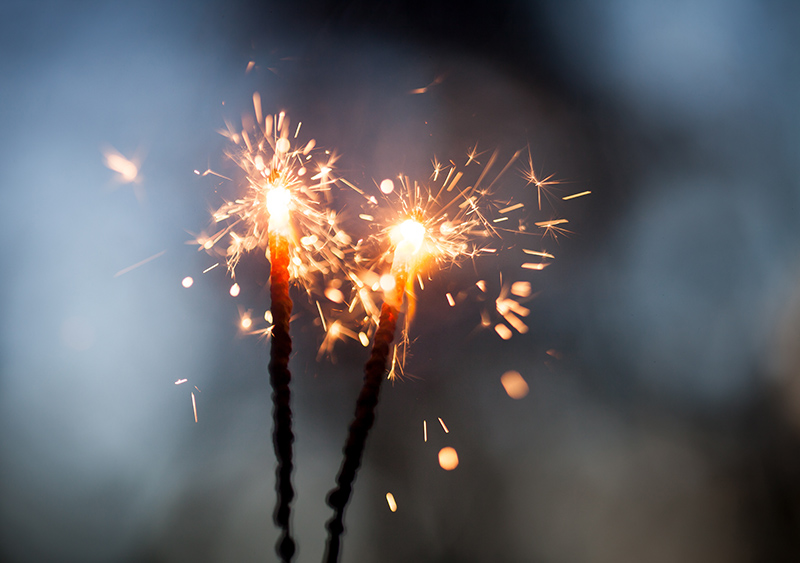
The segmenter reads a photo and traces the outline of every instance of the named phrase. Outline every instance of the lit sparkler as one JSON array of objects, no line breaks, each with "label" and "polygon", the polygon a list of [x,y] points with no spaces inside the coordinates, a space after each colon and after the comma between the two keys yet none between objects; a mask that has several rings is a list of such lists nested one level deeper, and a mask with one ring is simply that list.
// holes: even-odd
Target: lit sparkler
[{"label": "lit sparkler", "polygon": [[[330,563],[338,561],[345,511],[369,432],[374,422],[381,384],[391,359],[393,364],[388,376],[394,378],[397,348],[392,346],[404,299],[407,304],[402,342],[407,344],[409,324],[414,312],[414,283],[423,285],[422,274],[436,267],[440,269],[467,257],[474,257],[487,247],[476,242],[497,235],[496,228],[486,215],[485,200],[497,178],[488,185],[483,186],[487,173],[496,160],[497,153],[493,153],[474,185],[468,186],[459,185],[464,175],[454,165],[446,171],[436,164],[432,179],[435,187],[430,188],[399,175],[400,190],[395,193],[393,180],[385,180],[379,184],[379,190],[389,198],[393,193],[397,201],[388,225],[373,237],[378,244],[389,242],[389,249],[380,253],[371,265],[380,270],[391,264],[390,272],[379,277],[379,285],[384,297],[369,359],[365,366],[363,386],[357,400],[355,417],[349,428],[348,437],[343,450],[344,458],[336,480],[336,487],[328,494],[328,502],[335,514],[327,523],[328,537],[325,559]],[[469,154],[468,164],[478,156],[476,147]],[[498,177],[509,168],[513,159],[501,171]]]},{"label": "lit sparkler", "polygon": [[[229,124],[223,134],[233,142],[236,148],[230,155],[244,171],[248,189],[246,194],[224,204],[212,214],[216,224],[226,222],[224,227],[212,234],[201,234],[196,241],[202,249],[211,250],[224,241],[228,269],[232,276],[243,253],[257,248],[264,249],[270,262],[271,340],[269,369],[273,404],[273,442],[277,459],[276,480],[277,497],[274,520],[282,532],[275,549],[283,560],[290,561],[295,551],[295,544],[290,532],[290,506],[295,494],[291,483],[293,434],[291,425],[290,386],[291,375],[288,366],[292,345],[289,329],[293,303],[289,293],[290,280],[298,282],[309,292],[320,276],[341,272],[349,239],[337,226],[337,215],[329,209],[330,191],[335,181],[330,174],[336,157],[327,152],[324,162],[315,164],[315,140],[293,147],[289,119],[283,114],[263,116],[260,95],[254,94],[255,121],[244,117],[241,132]],[[238,285],[234,284],[230,295],[238,295]],[[249,329],[243,317],[241,328]],[[293,134],[296,139],[300,128],[299,124]],[[210,174],[226,178],[209,170]]]}]

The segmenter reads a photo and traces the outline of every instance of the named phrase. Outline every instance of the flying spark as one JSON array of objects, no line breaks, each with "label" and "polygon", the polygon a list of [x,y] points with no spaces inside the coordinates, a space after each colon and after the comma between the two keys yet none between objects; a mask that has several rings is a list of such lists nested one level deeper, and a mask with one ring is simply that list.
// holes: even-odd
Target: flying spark
[{"label": "flying spark", "polygon": [[115,278],[125,274],[147,263],[160,257],[166,253],[166,250],[164,250],[151,256],[132,265],[122,269],[115,273],[113,277]]}]

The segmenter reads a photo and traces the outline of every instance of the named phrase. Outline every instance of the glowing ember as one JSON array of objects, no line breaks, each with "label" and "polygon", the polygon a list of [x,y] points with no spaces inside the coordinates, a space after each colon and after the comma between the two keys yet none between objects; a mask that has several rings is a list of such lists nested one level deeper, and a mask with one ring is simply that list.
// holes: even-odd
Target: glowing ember
[{"label": "glowing ember", "polygon": [[397,505],[394,497],[392,493],[391,494],[390,492],[386,494],[386,499],[391,512],[396,512],[397,508]]},{"label": "glowing ember", "polygon": [[189,288],[193,285],[194,281],[192,277],[188,276],[182,279],[181,285],[185,288]]},{"label": "glowing ember", "polygon": [[504,373],[501,377],[501,383],[508,395],[514,399],[520,399],[526,396],[529,391],[529,387],[527,383],[523,378],[519,372],[511,370]]},{"label": "glowing ember", "polygon": [[444,447],[439,451],[438,458],[440,467],[448,471],[454,470],[458,466],[459,462],[458,455],[455,449],[451,447]]}]

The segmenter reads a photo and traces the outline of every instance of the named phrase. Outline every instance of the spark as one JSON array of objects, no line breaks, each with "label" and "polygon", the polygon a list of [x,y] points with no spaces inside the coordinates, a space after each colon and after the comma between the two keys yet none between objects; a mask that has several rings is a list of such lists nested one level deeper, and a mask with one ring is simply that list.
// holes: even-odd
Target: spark
[{"label": "spark", "polygon": [[536,226],[544,229],[543,236],[550,234],[554,239],[557,238],[558,234],[566,234],[570,232],[566,229],[557,225],[567,224],[569,220],[561,218],[563,219],[557,219],[535,223]]},{"label": "spark", "polygon": [[123,183],[132,183],[138,180],[139,176],[139,164],[135,159],[131,160],[125,157],[113,148],[106,148],[103,152],[106,167],[118,174],[117,179]]},{"label": "spark", "polygon": [[562,353],[554,349],[550,349],[546,351],[547,352],[545,353],[559,361],[563,357]]},{"label": "spark", "polygon": [[529,387],[527,383],[519,372],[511,370],[504,373],[501,377],[501,383],[507,394],[514,399],[520,399],[526,396],[529,392]]},{"label": "spark", "polygon": [[451,447],[444,447],[439,451],[438,458],[440,467],[448,471],[454,470],[459,465],[458,455],[455,449]]},{"label": "spark", "polygon": [[535,223],[536,226],[546,228],[561,224],[567,223],[569,221],[566,219],[556,219],[554,220],[544,221]]},{"label": "spark", "polygon": [[250,312],[247,312],[240,315],[240,325],[243,330],[247,330],[251,328],[253,324],[253,321],[250,315]]},{"label": "spark", "polygon": [[160,257],[166,253],[166,249],[137,263],[122,269],[115,273],[113,277],[115,278],[125,274],[147,263]]},{"label": "spark", "polygon": [[534,270],[540,271],[549,266],[549,263],[523,263],[521,267],[525,269]]},{"label": "spark", "polygon": [[554,175],[550,175],[542,179],[537,176],[533,163],[532,155],[528,147],[528,167],[523,171],[523,176],[529,185],[534,185],[537,189],[538,210],[542,210],[542,195],[544,194],[545,198],[548,198],[550,194],[550,186],[559,184],[560,182],[552,179]]},{"label": "spark", "polygon": [[390,511],[394,513],[397,509],[397,505],[394,497],[392,493],[391,492],[387,492],[386,494],[386,498]]},{"label": "spark", "polygon": [[230,288],[229,293],[232,297],[237,297],[240,293],[240,287],[238,283],[234,283]]},{"label": "spark", "polygon": [[427,93],[431,87],[440,84],[444,79],[444,75],[438,75],[431,83],[424,87],[410,90],[408,93],[414,95]]},{"label": "spark", "polygon": [[394,182],[390,179],[386,179],[382,180],[379,187],[380,191],[384,194],[388,194],[394,191]]},{"label": "spark", "polygon": [[199,172],[199,170],[195,169],[194,172],[197,175],[204,177],[208,175],[213,175],[225,180],[232,181],[232,179],[228,177],[218,173],[210,169],[206,169],[203,173]]},{"label": "spark", "polygon": [[524,207],[524,204],[520,203],[518,203],[498,210],[498,213],[504,214]]},{"label": "spark", "polygon": [[199,422],[198,421],[197,410],[196,404],[196,400],[194,392],[191,392],[193,410],[195,423]]},{"label": "spark", "polygon": [[530,282],[524,281],[517,281],[511,284],[510,293],[513,295],[522,298],[526,298],[530,296],[531,292],[531,286]]},{"label": "spark", "polygon": [[192,277],[188,276],[184,277],[181,283],[182,287],[187,288],[187,289],[191,287],[193,285],[194,281]]},{"label": "spark", "polygon": [[219,266],[219,262],[216,263],[202,271],[203,274],[207,273],[212,270]]},{"label": "spark", "polygon": [[423,432],[424,442],[427,442],[427,423],[424,419],[423,421]]},{"label": "spark", "polygon": [[439,417],[438,420],[443,429],[445,433],[449,433],[449,430],[442,419],[442,418]]},{"label": "spark", "polygon": [[456,303],[455,302],[453,297],[451,293],[447,292],[449,293],[446,293],[446,297],[448,302],[451,307],[454,307]]},{"label": "spark", "polygon": [[575,198],[582,197],[588,195],[592,193],[591,191],[584,191],[582,192],[562,197],[562,200],[570,200]]},{"label": "spark", "polygon": [[475,159],[486,151],[478,152],[477,149],[478,145],[477,143],[467,152],[467,161],[464,166],[468,166],[470,163],[474,162],[477,164],[481,164]]},{"label": "spark", "polygon": [[504,340],[509,340],[513,335],[512,331],[509,328],[502,324],[496,324],[494,328],[498,335]]},{"label": "spark", "polygon": [[527,254],[541,257],[546,258],[554,259],[555,258],[552,254],[542,251],[537,251],[526,249],[523,248],[523,252]]},{"label": "spark", "polygon": [[174,382],[176,386],[187,382],[189,380],[184,378],[185,379],[179,379]]}]

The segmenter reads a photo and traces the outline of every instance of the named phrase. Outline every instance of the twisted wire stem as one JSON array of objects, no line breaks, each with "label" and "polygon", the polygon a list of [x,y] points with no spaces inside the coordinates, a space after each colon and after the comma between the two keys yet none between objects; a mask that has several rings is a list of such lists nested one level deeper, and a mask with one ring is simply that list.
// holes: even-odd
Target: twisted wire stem
[{"label": "twisted wire stem", "polygon": [[[328,537],[324,561],[334,563],[338,561],[342,535],[344,531],[344,513],[352,492],[353,485],[364,451],[367,437],[375,418],[375,410],[378,402],[380,389],[389,359],[399,311],[399,305],[394,298],[393,303],[384,302],[381,309],[380,319],[369,359],[365,365],[363,385],[357,400],[355,417],[349,428],[348,436],[343,451],[344,457],[336,480],[337,486],[328,493],[327,503],[334,511],[334,515],[327,523]],[[402,303],[402,289],[398,299]],[[402,288],[404,282],[396,284]]]},{"label": "twisted wire stem", "polygon": [[276,551],[283,562],[290,562],[296,550],[296,546],[290,532],[290,506],[295,494],[291,480],[293,465],[293,442],[290,383],[291,375],[288,366],[292,345],[289,329],[293,303],[289,294],[289,256],[288,241],[285,236],[269,233],[269,247],[271,268],[270,279],[271,312],[273,321],[269,368],[273,407],[273,443],[277,461],[276,476],[276,504],[273,516],[274,523],[281,529],[281,534],[276,544]]}]

